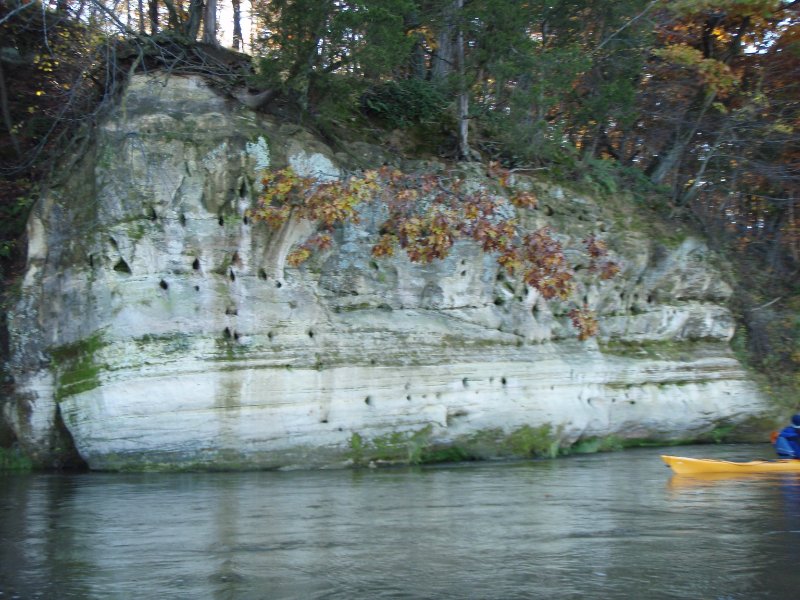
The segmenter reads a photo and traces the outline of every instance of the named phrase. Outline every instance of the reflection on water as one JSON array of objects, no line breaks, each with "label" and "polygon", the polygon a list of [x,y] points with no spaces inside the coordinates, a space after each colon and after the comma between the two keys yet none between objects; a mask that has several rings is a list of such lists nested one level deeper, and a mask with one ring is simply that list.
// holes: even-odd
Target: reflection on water
[{"label": "reflection on water", "polygon": [[[251,599],[274,598],[323,599],[388,598],[666,598],[758,599],[796,597],[800,559],[800,476],[791,474],[712,479],[673,476],[659,459],[659,450],[639,450],[550,461],[368,471],[153,475],[108,474],[0,476],[0,598],[178,598]],[[735,459],[745,454],[764,456],[765,446],[706,446],[681,449],[681,454]]]},{"label": "reflection on water", "polygon": [[792,473],[785,474],[781,473],[738,473],[724,472],[716,473],[713,472],[709,473],[700,473],[689,475],[674,474],[669,481],[669,486],[676,489],[697,487],[698,486],[715,485],[715,482],[729,481],[735,484],[743,484],[749,482],[771,482],[775,484],[790,483],[800,480],[800,473],[796,474]]}]

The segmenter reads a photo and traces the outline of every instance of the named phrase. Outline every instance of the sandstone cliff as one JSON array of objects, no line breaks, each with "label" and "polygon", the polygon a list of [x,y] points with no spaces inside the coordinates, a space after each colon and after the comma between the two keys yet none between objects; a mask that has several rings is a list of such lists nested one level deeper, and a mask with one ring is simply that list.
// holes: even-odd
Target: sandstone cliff
[{"label": "sandstone cliff", "polygon": [[[10,316],[16,396],[4,404],[4,415],[24,450],[42,464],[54,464],[74,446],[93,469],[331,467],[374,460],[517,455],[606,439],[693,440],[761,416],[769,409],[727,347],[735,325],[725,304],[730,293],[701,241],[689,237],[669,245],[633,228],[633,220],[580,195],[543,183],[536,184],[543,208],[520,216],[532,227],[553,221],[569,248],[590,232],[604,232],[624,270],[614,281],[583,281],[578,297],[600,313],[600,336],[581,343],[567,321],[567,304],[544,302],[535,292],[500,275],[493,260],[465,241],[443,262],[416,266],[403,257],[375,260],[370,257],[378,214],[365,207],[360,225],[339,229],[336,248],[295,269],[283,264],[293,242],[308,232],[309,224],[294,223],[275,234],[245,217],[257,194],[259,171],[289,164],[302,174],[333,177],[351,157],[339,156],[299,127],[271,120],[220,96],[197,78],[135,76],[117,107],[99,126],[91,153],[74,159],[69,177],[42,197],[29,224],[28,264],[19,303]],[[366,146],[354,145],[350,152],[378,161],[388,159]]]}]

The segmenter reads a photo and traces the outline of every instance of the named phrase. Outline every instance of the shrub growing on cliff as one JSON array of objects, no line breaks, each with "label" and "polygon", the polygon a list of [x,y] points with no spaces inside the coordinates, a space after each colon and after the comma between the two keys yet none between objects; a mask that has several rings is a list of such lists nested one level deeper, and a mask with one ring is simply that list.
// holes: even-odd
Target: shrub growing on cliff
[{"label": "shrub growing on cliff", "polygon": [[[546,227],[530,232],[521,231],[510,204],[523,211],[536,208],[535,194],[511,185],[511,173],[492,163],[487,174],[498,190],[491,192],[487,186],[475,187],[460,178],[434,173],[407,174],[387,167],[342,180],[326,181],[300,176],[290,168],[268,173],[263,177],[264,191],[250,217],[257,221],[263,221],[273,228],[281,227],[291,218],[310,220],[319,223],[319,231],[296,247],[286,258],[290,266],[299,266],[316,251],[326,249],[333,244],[332,229],[338,224],[358,221],[358,205],[368,201],[381,202],[389,214],[379,228],[379,238],[371,250],[374,257],[392,256],[399,246],[412,262],[427,263],[445,258],[456,240],[465,239],[475,241],[484,252],[494,255],[499,266],[511,275],[516,275],[547,299],[568,300],[574,291],[574,272],[566,259],[562,245]],[[590,259],[590,271],[596,272],[601,279],[610,279],[620,268],[609,259],[606,245],[593,235],[583,240]],[[598,322],[586,306],[571,310],[569,315],[582,340],[596,334]]]},{"label": "shrub growing on cliff", "polygon": [[415,124],[439,121],[448,103],[447,98],[440,87],[431,82],[425,80],[413,78],[399,81],[391,81],[374,86],[367,90],[361,97],[361,107],[364,112],[383,120],[390,128],[404,128]]}]

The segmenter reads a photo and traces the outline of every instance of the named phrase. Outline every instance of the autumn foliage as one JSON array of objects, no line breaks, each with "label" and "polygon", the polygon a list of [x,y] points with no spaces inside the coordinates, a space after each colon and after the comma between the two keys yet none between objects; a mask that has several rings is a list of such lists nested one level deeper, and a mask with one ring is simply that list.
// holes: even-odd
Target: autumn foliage
[{"label": "autumn foliage", "polygon": [[[484,251],[495,256],[498,265],[510,275],[517,276],[547,299],[569,300],[574,290],[574,271],[566,259],[562,245],[547,226],[532,232],[522,231],[510,205],[526,211],[536,207],[536,197],[531,191],[518,189],[510,183],[510,173],[491,163],[488,173],[498,187],[497,193],[492,193],[487,186],[473,186],[460,178],[434,173],[409,174],[387,167],[339,180],[323,181],[313,177],[302,177],[289,167],[266,174],[263,179],[264,190],[250,216],[254,221],[262,221],[272,228],[279,228],[292,219],[305,219],[318,223],[319,232],[292,249],[286,261],[292,267],[300,266],[317,251],[329,248],[333,244],[332,229],[339,224],[359,221],[359,206],[368,202],[381,202],[389,215],[379,227],[379,238],[371,250],[375,258],[393,256],[398,248],[414,263],[427,263],[445,258],[457,240],[473,240]],[[613,277],[620,267],[609,259],[606,244],[592,235],[583,241],[590,260],[590,271],[598,273],[603,280]],[[587,306],[568,313],[582,340],[597,333],[597,321]]]}]

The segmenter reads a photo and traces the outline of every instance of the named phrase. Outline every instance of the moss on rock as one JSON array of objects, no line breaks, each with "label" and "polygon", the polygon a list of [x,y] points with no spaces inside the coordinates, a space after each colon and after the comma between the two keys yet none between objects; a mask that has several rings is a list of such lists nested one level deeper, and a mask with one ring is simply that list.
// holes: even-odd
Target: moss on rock
[{"label": "moss on rock", "polygon": [[101,368],[96,355],[106,344],[101,333],[96,333],[89,337],[74,343],[52,348],[49,352],[52,362],[56,378],[55,400],[59,402],[66,397],[91,390],[100,385],[99,375]]}]

